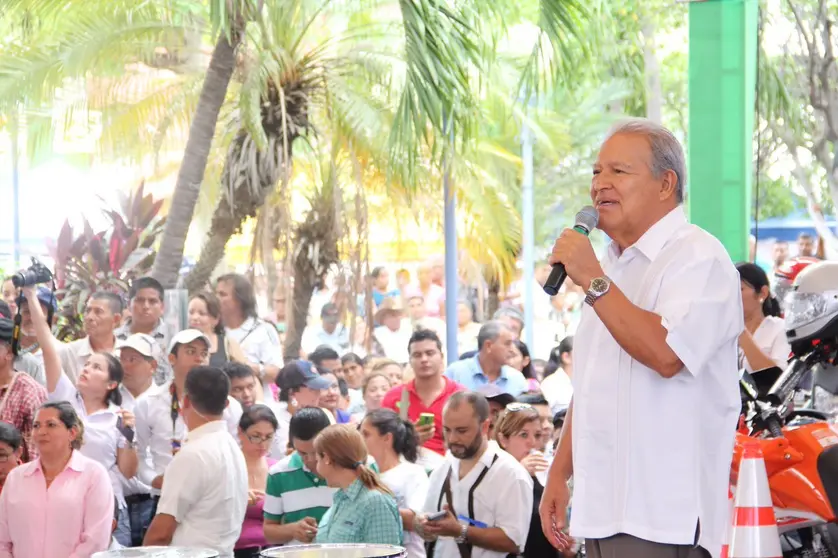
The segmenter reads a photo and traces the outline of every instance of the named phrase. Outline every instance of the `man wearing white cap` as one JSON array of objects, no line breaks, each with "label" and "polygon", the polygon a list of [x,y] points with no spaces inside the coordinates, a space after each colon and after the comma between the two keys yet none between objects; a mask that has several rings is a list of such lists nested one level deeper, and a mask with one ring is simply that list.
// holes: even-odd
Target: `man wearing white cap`
[{"label": "man wearing white cap", "polygon": [[139,398],[150,392],[155,385],[153,380],[160,351],[156,340],[149,335],[141,333],[130,334],[125,340],[118,342],[117,348],[119,352],[119,358],[124,372],[123,381],[119,387],[123,400],[122,407],[133,412]]},{"label": "man wearing white cap", "polygon": [[[135,412],[139,450],[142,454],[148,449],[151,454],[151,467],[141,460],[138,475],[142,481],[158,491],[162,485],[164,470],[180,448],[187,435],[187,428],[181,417],[181,408],[186,376],[193,367],[208,365],[211,342],[201,331],[194,329],[187,329],[175,334],[170,342],[168,358],[173,370],[173,379],[153,391],[139,401]],[[232,436],[237,437],[238,424],[242,414],[242,407],[233,397],[228,397],[228,405],[223,414],[223,418]]]}]

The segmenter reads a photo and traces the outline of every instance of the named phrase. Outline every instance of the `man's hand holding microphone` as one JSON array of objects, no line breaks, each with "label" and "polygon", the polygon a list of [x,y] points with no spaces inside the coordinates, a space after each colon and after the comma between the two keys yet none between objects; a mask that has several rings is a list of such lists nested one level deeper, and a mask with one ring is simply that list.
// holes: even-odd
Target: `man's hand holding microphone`
[{"label": "man's hand holding microphone", "polygon": [[596,209],[591,206],[585,206],[576,216],[576,221],[573,228],[564,230],[554,244],[552,252],[548,259],[553,268],[544,286],[544,291],[552,296],[557,294],[566,277],[570,277],[572,281],[587,291],[593,278],[602,277],[604,273],[587,235],[598,225],[598,214]]}]

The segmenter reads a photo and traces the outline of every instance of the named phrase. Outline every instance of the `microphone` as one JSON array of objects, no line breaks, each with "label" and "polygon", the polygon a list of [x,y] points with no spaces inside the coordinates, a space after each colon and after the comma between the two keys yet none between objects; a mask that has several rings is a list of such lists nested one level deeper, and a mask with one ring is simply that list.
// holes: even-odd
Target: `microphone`
[{"label": "microphone", "polygon": [[[597,210],[592,206],[585,206],[576,214],[575,221],[574,230],[588,236],[591,231],[597,226],[599,216]],[[560,288],[567,276],[564,263],[558,262],[553,264],[551,272],[542,289],[550,296],[554,296],[559,292]]]}]

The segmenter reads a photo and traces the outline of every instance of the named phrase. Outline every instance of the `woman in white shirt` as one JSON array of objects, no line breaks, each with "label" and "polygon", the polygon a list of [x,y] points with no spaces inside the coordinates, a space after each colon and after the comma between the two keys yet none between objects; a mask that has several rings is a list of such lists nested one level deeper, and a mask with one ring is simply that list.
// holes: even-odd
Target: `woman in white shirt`
[{"label": "woman in white shirt", "polygon": [[414,522],[417,513],[421,513],[425,502],[429,485],[429,480],[424,468],[415,463],[418,457],[419,439],[413,424],[400,418],[398,414],[389,409],[379,409],[366,415],[360,426],[360,430],[369,453],[375,461],[375,466],[383,483],[394,493],[402,520],[404,531],[404,546],[407,550],[409,558],[425,558],[426,554],[423,540],[414,531]]},{"label": "woman in white shirt", "polygon": [[94,353],[89,356],[75,386],[62,370],[59,356],[44,315],[31,287],[24,287],[23,291],[29,301],[32,322],[43,352],[48,398],[50,402],[69,401],[84,425],[84,443],[79,450],[81,454],[100,463],[108,472],[120,510],[120,520],[115,536],[120,543],[128,547],[131,543],[131,531],[120,477],[120,473],[127,479],[133,478],[137,472],[138,460],[134,435],[134,414],[120,408],[122,398],[119,387],[123,377],[123,370],[119,360],[109,353]]},{"label": "woman in white shirt", "polygon": [[572,359],[573,347],[573,336],[567,336],[551,351],[550,360],[545,367],[544,377],[540,385],[541,392],[549,405],[552,416],[569,406],[573,393],[573,389],[571,379],[573,363]]},{"label": "woman in white shirt", "polygon": [[758,371],[777,366],[785,369],[790,352],[790,346],[787,340],[784,322],[780,315],[779,303],[770,291],[768,275],[756,264],[745,262],[736,265],[740,276],[745,328],[739,339],[739,366],[750,372]]}]

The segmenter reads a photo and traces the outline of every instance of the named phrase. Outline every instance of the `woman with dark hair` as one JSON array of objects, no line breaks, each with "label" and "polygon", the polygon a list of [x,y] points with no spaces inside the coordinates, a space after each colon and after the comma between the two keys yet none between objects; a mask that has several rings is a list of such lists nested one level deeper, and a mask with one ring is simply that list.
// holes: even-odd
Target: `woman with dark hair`
[{"label": "woman with dark hair", "polygon": [[229,337],[225,335],[225,328],[221,318],[220,302],[214,294],[208,291],[194,294],[189,302],[188,309],[189,327],[203,332],[211,342],[209,366],[220,367],[229,362],[247,363],[247,359],[238,343]]},{"label": "woman with dark hair", "polygon": [[395,496],[404,529],[404,545],[408,553],[408,558],[424,558],[426,554],[423,540],[414,531],[413,525],[417,514],[422,513],[429,486],[429,479],[424,467],[416,464],[419,448],[419,438],[412,423],[401,419],[398,414],[389,409],[381,409],[371,412],[364,418],[360,426],[360,431],[369,453],[375,461],[373,468],[379,473],[381,481],[392,491]]},{"label": "woman with dark hair", "polygon": [[784,320],[780,316],[780,305],[771,293],[768,277],[764,270],[755,264],[744,261],[736,266],[739,272],[745,328],[739,339],[739,366],[750,372],[758,371],[777,366],[785,369],[791,349],[786,337]]},{"label": "woman with dark hair", "polygon": [[270,390],[283,363],[282,350],[276,328],[271,324],[258,318],[255,292],[249,280],[241,274],[226,274],[218,278],[215,289],[220,305],[220,315],[225,328],[226,336],[238,343],[248,363],[259,378],[267,395]]},{"label": "woman with dark hair", "polygon": [[272,410],[266,405],[256,404],[245,409],[239,423],[239,437],[248,472],[249,500],[241,533],[234,550],[234,558],[252,558],[260,556],[261,550],[269,546],[263,534],[263,509],[269,469],[277,462],[268,455],[278,427],[278,422]]},{"label": "woman with dark hair", "polygon": [[349,406],[348,411],[352,414],[360,412],[363,408],[363,392],[362,390],[365,377],[364,362],[362,358],[353,352],[345,353],[341,358],[341,365],[343,376],[349,390]]},{"label": "woman with dark hair", "polygon": [[317,474],[327,481],[328,486],[338,488],[334,495],[333,504],[320,521],[315,542],[320,544],[337,543],[357,543],[401,545],[403,537],[401,518],[392,492],[383,484],[374,470],[367,466],[367,451],[360,433],[350,425],[331,425],[319,433],[314,442],[314,447],[317,457]]},{"label": "woman with dark hair", "polygon": [[88,557],[109,547],[114,513],[114,495],[107,471],[100,463],[83,455],[79,450],[83,446],[84,426],[70,403],[63,401],[44,404],[36,414],[34,440],[39,450],[40,458],[11,470],[0,496],[0,556],[14,558]]},{"label": "woman with dark hair", "polygon": [[[116,538],[124,546],[131,546],[131,537],[129,520],[120,474],[126,479],[131,479],[136,475],[139,463],[135,435],[135,421],[133,413],[120,407],[122,400],[120,388],[124,373],[120,361],[110,353],[94,353],[89,356],[79,376],[75,387],[62,370],[59,356],[40,304],[29,304],[33,326],[42,348],[49,402],[68,402],[75,411],[88,433],[87,442],[78,448],[83,455],[98,462],[107,470],[111,480],[112,489],[120,507],[120,520]],[[31,302],[35,296],[30,287],[24,287],[23,291]]]},{"label": "woman with dark hair", "polygon": [[550,412],[554,414],[568,407],[573,394],[573,390],[571,381],[572,371],[573,336],[567,336],[551,351],[550,358],[545,369],[545,376],[540,385],[540,389],[550,408]]},{"label": "woman with dark hair", "polygon": [[508,360],[507,364],[515,369],[520,371],[527,380],[527,392],[538,392],[540,388],[532,365],[530,352],[526,344],[520,340],[516,339],[513,344],[512,356]]}]

